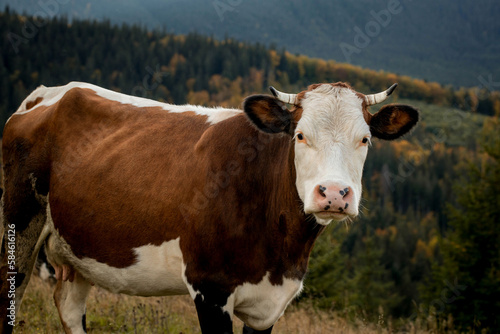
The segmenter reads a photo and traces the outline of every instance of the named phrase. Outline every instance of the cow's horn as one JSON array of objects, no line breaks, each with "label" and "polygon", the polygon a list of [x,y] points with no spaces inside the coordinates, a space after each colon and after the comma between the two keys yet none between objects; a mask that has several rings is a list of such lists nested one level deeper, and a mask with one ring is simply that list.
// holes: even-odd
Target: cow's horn
[{"label": "cow's horn", "polygon": [[269,88],[271,92],[276,98],[282,102],[295,105],[297,104],[297,94],[289,94],[281,92],[277,90],[273,87],[269,87]]},{"label": "cow's horn", "polygon": [[384,91],[376,94],[365,95],[365,101],[368,106],[377,104],[382,102],[386,100],[390,94],[394,91],[398,84],[396,83]]}]

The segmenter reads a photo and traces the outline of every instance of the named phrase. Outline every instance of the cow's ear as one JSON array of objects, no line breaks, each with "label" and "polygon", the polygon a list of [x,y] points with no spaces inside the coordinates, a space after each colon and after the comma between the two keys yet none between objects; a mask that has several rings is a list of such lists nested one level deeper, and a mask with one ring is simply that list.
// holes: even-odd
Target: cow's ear
[{"label": "cow's ear", "polygon": [[246,98],[243,105],[244,111],[252,123],[261,130],[268,133],[278,133],[283,132],[290,133],[292,122],[292,113],[286,108],[285,104],[273,97],[266,95],[253,95]]},{"label": "cow's ear", "polygon": [[369,126],[372,136],[386,140],[391,140],[396,139],[409,132],[417,123],[419,119],[419,112],[411,106],[399,104],[390,104],[384,106],[375,114],[371,117]]}]

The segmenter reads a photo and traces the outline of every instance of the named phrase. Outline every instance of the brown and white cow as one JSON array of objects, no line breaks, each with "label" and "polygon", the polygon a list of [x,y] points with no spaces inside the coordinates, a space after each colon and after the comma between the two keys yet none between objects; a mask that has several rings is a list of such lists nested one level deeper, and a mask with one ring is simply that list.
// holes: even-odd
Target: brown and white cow
[{"label": "brown and white cow", "polygon": [[[274,96],[260,95],[250,96],[244,101],[243,110],[205,108],[191,105],[175,106],[113,92],[93,85],[75,82],[61,87],[40,87],[27,98],[5,126],[3,141],[4,194],[2,199],[4,236],[2,249],[0,307],[2,333],[11,332],[12,306],[18,310],[40,246],[45,243],[49,261],[56,267],[58,282],[54,296],[64,329],[68,333],[85,333],[85,302],[92,283],[116,293],[145,296],[189,294],[194,300],[203,333],[232,333],[233,314],[245,321],[245,333],[269,333],[289,303],[301,290],[312,246],[326,225],[357,215],[361,194],[361,175],[371,137],[394,139],[408,132],[418,121],[418,112],[410,106],[394,104],[385,106],[372,116],[367,107],[385,100],[396,85],[381,93],[365,96],[343,83],[313,85],[299,94],[285,94],[271,88]],[[11,246],[15,244],[15,266],[10,261]]]}]

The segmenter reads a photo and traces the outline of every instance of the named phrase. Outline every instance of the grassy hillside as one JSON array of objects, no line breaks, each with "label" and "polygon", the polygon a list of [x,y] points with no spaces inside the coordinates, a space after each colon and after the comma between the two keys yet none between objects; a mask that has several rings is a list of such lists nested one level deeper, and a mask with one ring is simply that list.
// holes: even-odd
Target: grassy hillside
[{"label": "grassy hillside", "polygon": [[[88,333],[147,333],[196,334],[201,333],[199,327],[194,304],[188,296],[160,297],[134,297],[113,294],[101,289],[93,288],[87,301],[87,325]],[[273,334],[328,334],[333,333],[356,334],[378,334],[393,333],[390,322],[381,313],[378,324],[371,324],[364,322],[361,318],[355,323],[350,322],[336,314],[315,309],[310,305],[304,304],[300,306],[295,305],[291,306],[274,327]],[[61,333],[62,327],[59,320],[58,313],[52,298],[53,288],[47,283],[42,281],[37,277],[33,277],[27,290],[21,311],[18,317],[20,324],[15,327],[14,333],[20,334],[51,333]],[[407,323],[407,328],[419,333],[432,333],[423,329],[423,324],[417,323]],[[234,333],[242,333],[243,323],[236,318],[234,326]]]},{"label": "grassy hillside", "polygon": [[[389,18],[379,18],[383,24],[376,27],[377,18],[372,14],[387,11],[390,1],[384,0],[343,1],[339,0],[294,0],[285,2],[274,0],[235,1],[219,0],[215,1],[193,0],[186,1],[172,0],[128,0],[119,2],[108,0],[71,1],[48,9],[35,0],[0,0],[0,8],[8,5],[14,10],[31,14],[65,15],[71,18],[98,19],[108,18],[115,23],[134,23],[153,28],[165,28],[174,33],[187,33],[192,31],[222,39],[228,36],[241,40],[285,47],[293,54],[301,54],[355,64],[372,69],[393,72],[427,80],[458,86],[482,86],[479,76],[486,78],[490,73],[496,82],[500,76],[500,23],[497,19],[500,15],[500,3],[495,0],[463,0],[419,1],[401,0]],[[356,47],[357,51],[347,56],[341,48],[343,42]],[[358,34],[356,27],[368,35],[368,39],[354,41]]]}]

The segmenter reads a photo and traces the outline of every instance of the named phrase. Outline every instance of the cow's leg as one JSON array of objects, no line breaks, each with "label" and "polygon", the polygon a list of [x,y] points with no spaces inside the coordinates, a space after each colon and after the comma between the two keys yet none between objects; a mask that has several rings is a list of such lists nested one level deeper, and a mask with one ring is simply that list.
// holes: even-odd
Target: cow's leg
[{"label": "cow's leg", "polygon": [[54,294],[54,298],[65,333],[70,334],[77,334],[86,333],[86,300],[91,287],[91,284],[77,272],[75,272],[71,283],[71,281],[58,280]]},{"label": "cow's leg", "polygon": [[265,330],[260,331],[256,330],[253,329],[249,327],[245,324],[243,330],[243,334],[271,334],[273,326],[272,328],[272,326],[269,328]]},{"label": "cow's leg", "polygon": [[[17,194],[13,195],[5,192],[2,199],[0,216],[2,221],[3,237],[1,250],[0,279],[0,333],[11,333],[19,311],[25,290],[29,282],[39,249],[48,232],[44,228],[46,221],[46,212],[47,202],[46,197],[33,194],[31,198],[25,199],[14,198]],[[4,204],[6,199],[10,201],[10,206]],[[22,189],[17,189],[18,193],[23,194]],[[21,204],[14,203],[17,199]],[[9,210],[9,208],[16,208],[16,210]]]},{"label": "cow's leg", "polygon": [[232,334],[233,332],[232,328],[233,298],[228,298],[228,294],[213,292],[215,291],[210,291],[210,293],[204,295],[204,294],[198,292],[195,296],[194,300],[196,307],[202,333],[205,334]]}]

